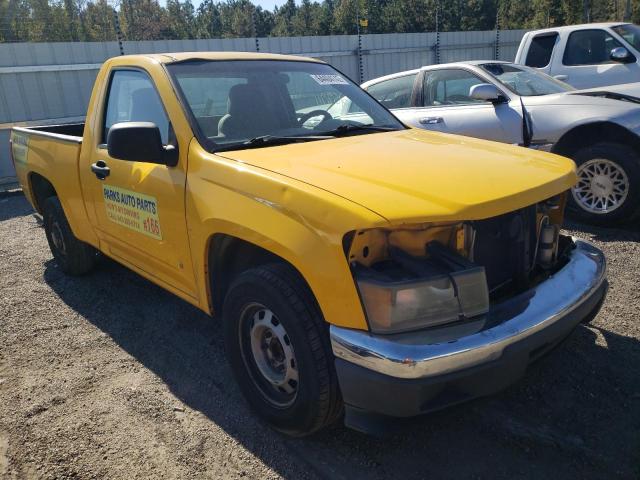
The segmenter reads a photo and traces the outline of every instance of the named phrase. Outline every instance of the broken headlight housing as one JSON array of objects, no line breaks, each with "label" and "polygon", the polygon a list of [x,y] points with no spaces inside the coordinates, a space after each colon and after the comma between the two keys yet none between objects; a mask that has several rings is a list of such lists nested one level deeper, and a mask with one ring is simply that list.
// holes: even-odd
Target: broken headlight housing
[{"label": "broken headlight housing", "polygon": [[[378,333],[393,333],[440,325],[484,314],[489,311],[489,292],[484,268],[473,263],[459,253],[446,246],[441,239],[449,243],[450,237],[438,235],[423,247],[423,255],[416,255],[394,246],[392,241],[386,245],[384,258],[374,261],[352,261],[352,268],[371,331]],[[450,230],[448,236],[456,235],[455,230]],[[371,240],[369,244],[376,245],[375,236]],[[365,250],[367,256],[374,254]]]}]

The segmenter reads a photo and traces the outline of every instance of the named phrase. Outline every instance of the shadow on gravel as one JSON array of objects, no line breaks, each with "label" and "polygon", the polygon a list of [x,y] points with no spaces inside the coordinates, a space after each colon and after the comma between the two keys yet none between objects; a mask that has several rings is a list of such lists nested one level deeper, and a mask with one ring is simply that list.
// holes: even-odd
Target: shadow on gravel
[{"label": "shadow on gravel", "polygon": [[[591,478],[632,477],[637,474],[640,422],[640,385],[637,380],[640,346],[637,340],[581,326],[561,347],[531,367],[523,380],[501,394],[410,421],[403,431],[387,439],[367,437],[337,425],[310,438],[288,439],[268,429],[249,412],[234,383],[224,356],[221,325],[201,312],[112,261],[104,260],[96,273],[80,278],[65,277],[51,260],[46,265],[44,279],[64,302],[109,336],[124,350],[161,379],[188,409],[200,411],[283,477],[291,477],[291,462],[299,463],[306,470],[324,478],[374,479],[391,478]],[[607,347],[598,346],[595,341],[600,333]]]},{"label": "shadow on gravel", "polygon": [[593,236],[594,239],[605,242],[640,242],[640,225],[629,225],[622,227],[604,227],[580,223],[568,219],[562,227],[569,230],[577,230]]},{"label": "shadow on gravel", "polygon": [[10,219],[29,215],[34,213],[33,209],[21,192],[10,192],[6,193],[0,194],[0,221],[5,221]]}]

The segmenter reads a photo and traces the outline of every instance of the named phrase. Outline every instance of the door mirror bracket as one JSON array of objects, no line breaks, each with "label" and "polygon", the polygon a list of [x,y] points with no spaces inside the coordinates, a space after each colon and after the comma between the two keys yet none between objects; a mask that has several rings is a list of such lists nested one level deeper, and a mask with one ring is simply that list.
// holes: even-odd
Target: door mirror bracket
[{"label": "door mirror bracket", "polygon": [[159,129],[153,122],[123,122],[112,125],[107,136],[107,149],[110,156],[115,159],[160,164],[171,166],[177,165],[178,159],[178,148],[174,145],[163,145]]}]

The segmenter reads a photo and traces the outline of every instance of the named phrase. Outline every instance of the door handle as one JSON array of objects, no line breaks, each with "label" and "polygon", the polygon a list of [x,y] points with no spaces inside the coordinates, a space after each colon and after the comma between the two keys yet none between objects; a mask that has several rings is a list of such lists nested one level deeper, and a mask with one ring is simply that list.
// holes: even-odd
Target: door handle
[{"label": "door handle", "polygon": [[443,118],[441,117],[424,117],[419,119],[419,123],[423,125],[427,125],[434,124],[443,123]]},{"label": "door handle", "polygon": [[568,80],[568,75],[561,74],[559,75],[555,75],[554,77],[555,79],[560,81],[564,81]]},{"label": "door handle", "polygon": [[104,161],[100,160],[91,165],[91,170],[96,176],[99,180],[103,180],[110,175],[110,169]]}]

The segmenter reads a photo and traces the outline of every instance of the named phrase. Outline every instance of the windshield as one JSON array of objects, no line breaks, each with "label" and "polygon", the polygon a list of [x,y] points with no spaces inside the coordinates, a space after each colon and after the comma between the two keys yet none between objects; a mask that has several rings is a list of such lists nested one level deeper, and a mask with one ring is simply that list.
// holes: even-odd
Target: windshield
[{"label": "windshield", "polygon": [[512,64],[494,63],[490,63],[480,65],[483,69],[494,77],[499,82],[507,88],[518,95],[523,96],[537,96],[564,92],[574,90],[572,87],[532,68]]},{"label": "windshield", "polygon": [[640,51],[640,26],[633,24],[625,24],[613,27],[612,28],[615,32],[622,37],[631,45],[636,49]]},{"label": "windshield", "polygon": [[325,63],[271,60],[199,61],[168,64],[168,69],[179,89],[182,97],[197,124],[198,136],[204,147],[213,151],[268,146],[276,142],[280,144],[301,141],[320,140],[340,135],[374,133],[388,129],[404,129],[402,124],[358,86]]}]

